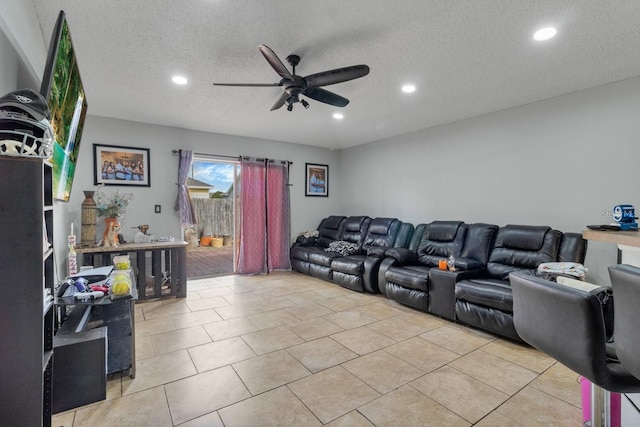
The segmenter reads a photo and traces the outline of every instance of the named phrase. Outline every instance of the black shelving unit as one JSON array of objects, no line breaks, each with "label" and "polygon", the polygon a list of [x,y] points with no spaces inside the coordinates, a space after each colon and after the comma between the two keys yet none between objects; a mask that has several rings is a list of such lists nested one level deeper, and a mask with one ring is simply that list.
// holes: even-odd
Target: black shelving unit
[{"label": "black shelving unit", "polygon": [[52,166],[41,159],[18,157],[0,156],[0,311],[0,403],[0,426],[51,426],[54,311],[53,291],[54,281]]}]

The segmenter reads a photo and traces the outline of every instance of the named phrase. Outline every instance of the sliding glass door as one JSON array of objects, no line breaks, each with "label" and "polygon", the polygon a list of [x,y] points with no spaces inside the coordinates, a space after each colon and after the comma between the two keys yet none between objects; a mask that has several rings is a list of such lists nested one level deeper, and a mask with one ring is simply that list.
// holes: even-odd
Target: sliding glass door
[{"label": "sliding glass door", "polygon": [[193,237],[187,250],[188,270],[188,277],[192,279],[234,274],[236,264],[239,221],[237,220],[239,212],[239,161],[224,159],[213,156],[205,156],[195,154],[187,184],[195,208],[198,224],[193,227],[190,233]]}]

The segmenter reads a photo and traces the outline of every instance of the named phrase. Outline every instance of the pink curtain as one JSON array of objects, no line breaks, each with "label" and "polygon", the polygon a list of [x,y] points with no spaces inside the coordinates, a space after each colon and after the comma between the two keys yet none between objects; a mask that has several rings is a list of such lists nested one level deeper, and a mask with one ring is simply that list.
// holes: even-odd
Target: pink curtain
[{"label": "pink curtain", "polygon": [[291,269],[289,257],[290,231],[290,217],[288,175],[288,162],[243,157],[241,169],[241,234],[238,261],[237,272],[243,274],[267,273],[274,270],[287,270]]}]

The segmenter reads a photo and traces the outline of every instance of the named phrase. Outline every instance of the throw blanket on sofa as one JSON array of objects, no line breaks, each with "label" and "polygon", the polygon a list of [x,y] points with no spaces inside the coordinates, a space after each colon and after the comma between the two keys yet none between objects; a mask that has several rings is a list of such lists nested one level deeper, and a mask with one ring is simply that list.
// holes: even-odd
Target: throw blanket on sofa
[{"label": "throw blanket on sofa", "polygon": [[344,241],[336,241],[330,243],[328,248],[325,249],[325,251],[332,252],[336,252],[343,256],[347,256],[350,255],[355,254],[360,250],[357,244]]}]

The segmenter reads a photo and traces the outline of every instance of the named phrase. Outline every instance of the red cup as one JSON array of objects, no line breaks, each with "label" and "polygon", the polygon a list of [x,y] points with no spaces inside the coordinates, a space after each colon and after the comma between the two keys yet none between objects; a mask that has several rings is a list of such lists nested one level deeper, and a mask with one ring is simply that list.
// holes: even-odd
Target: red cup
[{"label": "red cup", "polygon": [[440,259],[438,263],[438,268],[442,270],[447,270],[447,261],[444,259]]}]

